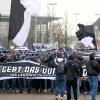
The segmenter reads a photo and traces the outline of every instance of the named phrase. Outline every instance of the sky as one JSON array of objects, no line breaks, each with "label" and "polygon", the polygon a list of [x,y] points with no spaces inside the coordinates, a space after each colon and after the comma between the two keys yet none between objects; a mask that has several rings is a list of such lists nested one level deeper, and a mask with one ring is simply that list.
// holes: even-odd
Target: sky
[{"label": "sky", "polygon": [[[74,32],[75,32],[75,28],[76,26],[77,28],[77,24],[80,23],[87,25],[91,24],[96,21],[96,19],[100,17],[100,0],[38,0],[41,6],[41,11],[40,9],[39,15],[44,16],[46,16],[48,11],[47,7],[48,5],[50,13],[52,13],[53,6],[49,5],[51,3],[56,3],[56,5],[54,7],[54,16],[65,18],[66,18],[68,22],[67,23],[70,29],[68,30]],[[0,13],[4,15],[8,15],[10,14],[10,10],[11,0],[1,0],[0,3]],[[73,29],[74,31],[72,31]]]}]

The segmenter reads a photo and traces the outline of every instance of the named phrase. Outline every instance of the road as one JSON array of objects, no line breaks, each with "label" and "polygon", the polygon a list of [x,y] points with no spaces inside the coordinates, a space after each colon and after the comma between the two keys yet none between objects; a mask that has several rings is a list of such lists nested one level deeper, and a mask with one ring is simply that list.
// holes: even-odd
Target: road
[{"label": "road", "polygon": [[[0,100],[55,100],[55,98],[54,94],[0,94]],[[90,96],[88,95],[81,95],[80,98],[80,100],[91,100]],[[97,99],[95,100],[100,100],[100,93],[98,96],[97,94]],[[65,95],[64,100],[67,100]]]}]

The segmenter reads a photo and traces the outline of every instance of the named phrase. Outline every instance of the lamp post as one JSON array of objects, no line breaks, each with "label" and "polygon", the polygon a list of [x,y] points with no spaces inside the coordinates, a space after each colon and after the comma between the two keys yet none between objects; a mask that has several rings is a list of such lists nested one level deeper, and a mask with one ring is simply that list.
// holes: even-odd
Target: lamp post
[{"label": "lamp post", "polygon": [[[53,37],[54,39],[53,35],[54,27],[54,23],[55,22],[51,23],[52,27],[52,31],[50,33],[50,43],[53,43],[54,41]],[[53,19],[55,14],[54,11],[55,7],[54,9],[55,5],[57,5],[57,3],[49,3],[50,6],[52,6],[52,14],[49,15],[52,16]]]},{"label": "lamp post", "polygon": [[52,6],[52,15],[54,18],[54,6],[58,4],[56,3],[50,3],[48,4]]},{"label": "lamp post", "polygon": [[93,14],[96,16],[96,21],[99,17],[100,19],[100,14],[98,13]]},{"label": "lamp post", "polygon": [[80,13],[74,13],[74,14],[76,18],[76,32],[77,30],[77,25],[78,15],[80,15]]},{"label": "lamp post", "polygon": [[[0,39],[0,46],[2,46],[2,39],[1,34],[3,30],[2,27],[3,26],[1,22],[0,25],[1,23],[1,28]],[[0,23],[2,19],[3,18],[0,12]]]},{"label": "lamp post", "polygon": [[[100,31],[99,30],[99,25],[95,25],[94,29],[95,31],[96,39],[99,40],[100,36],[99,35]],[[98,13],[93,14],[96,16],[96,19],[97,21],[100,16],[100,14]]]},{"label": "lamp post", "polygon": [[96,20],[98,20],[99,17],[100,19],[100,14],[98,13],[93,14],[96,16]]},{"label": "lamp post", "polygon": [[35,43],[37,43],[37,16],[35,16]]}]

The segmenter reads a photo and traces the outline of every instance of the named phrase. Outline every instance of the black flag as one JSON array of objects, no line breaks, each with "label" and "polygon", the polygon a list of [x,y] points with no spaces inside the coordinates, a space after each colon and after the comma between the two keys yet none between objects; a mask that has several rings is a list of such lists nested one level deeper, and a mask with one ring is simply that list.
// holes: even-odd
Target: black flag
[{"label": "black flag", "polygon": [[26,9],[24,7],[20,2],[20,0],[12,0],[11,7],[10,19],[9,28],[9,34],[8,39],[9,41],[14,39],[14,38],[20,30],[23,24],[24,20],[24,13]]},{"label": "black flag", "polygon": [[84,26],[83,24],[78,24],[79,29],[76,33],[76,35],[79,41],[81,41],[86,47],[90,47],[97,50],[96,40],[95,37],[94,30],[92,25],[88,25]]},{"label": "black flag", "polygon": [[10,21],[9,26],[9,34],[8,38],[9,42],[11,39],[15,45],[19,46],[23,46],[26,41],[26,40],[28,36],[30,27],[31,17],[33,13],[37,13],[39,9],[40,9],[39,4],[37,1],[37,0],[36,1],[32,0],[34,1],[30,0],[12,0],[11,7]]}]

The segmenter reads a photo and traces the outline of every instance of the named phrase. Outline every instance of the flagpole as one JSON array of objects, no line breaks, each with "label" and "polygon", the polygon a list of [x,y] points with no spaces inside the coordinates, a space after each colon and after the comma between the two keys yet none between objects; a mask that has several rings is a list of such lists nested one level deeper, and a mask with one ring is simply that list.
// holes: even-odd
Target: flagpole
[{"label": "flagpole", "polygon": [[[50,43],[54,43],[54,35],[53,37],[54,29],[54,22],[51,23],[52,27],[50,35]],[[52,6],[52,14],[51,15],[53,19],[54,17],[55,13],[54,15],[55,5],[57,5],[57,3],[49,3],[50,6]]]},{"label": "flagpole", "polygon": [[40,22],[40,32],[42,36],[41,39],[42,37],[42,45],[44,42],[44,34],[41,30],[41,26],[42,24]]},{"label": "flagpole", "polygon": [[35,32],[34,30],[35,34],[35,43],[37,43],[37,32],[36,28],[37,22],[37,16],[35,16]]},{"label": "flagpole", "polygon": [[[0,34],[0,46],[2,46],[2,39],[1,35],[2,31]],[[0,14],[0,21],[1,23],[1,18],[2,16],[0,12]],[[2,23],[1,26],[2,28]]]}]

